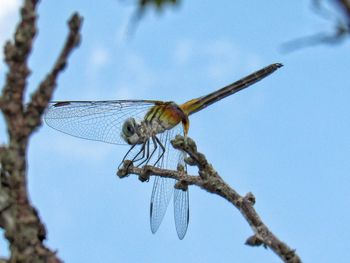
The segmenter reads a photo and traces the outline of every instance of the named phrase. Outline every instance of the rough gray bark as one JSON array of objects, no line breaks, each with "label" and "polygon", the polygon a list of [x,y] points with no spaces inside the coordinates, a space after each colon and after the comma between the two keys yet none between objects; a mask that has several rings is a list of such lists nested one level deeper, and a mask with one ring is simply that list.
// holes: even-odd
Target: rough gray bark
[{"label": "rough gray bark", "polygon": [[[44,245],[44,241],[46,237],[46,231],[35,207],[31,204],[27,188],[27,152],[30,136],[41,124],[41,117],[51,98],[56,85],[56,78],[65,67],[69,56],[74,48],[79,44],[80,36],[79,31],[83,20],[78,14],[74,14],[69,21],[69,32],[63,48],[52,69],[38,86],[36,90],[32,95],[28,105],[24,104],[24,95],[30,70],[28,66],[28,60],[37,30],[36,25],[37,16],[36,11],[38,0],[25,0],[21,12],[21,20],[17,27],[13,40],[6,43],[5,48],[5,59],[8,69],[7,78],[0,97],[0,109],[4,115],[9,137],[8,143],[0,146],[0,227],[5,230],[5,236],[10,246],[10,259],[0,259],[0,263],[9,262],[61,262],[55,252]],[[131,174],[138,174],[143,181],[152,175],[174,178],[179,181],[175,187],[184,188],[190,185],[196,185],[212,193],[218,194],[234,205],[244,216],[254,232],[253,236],[247,239],[246,244],[253,246],[263,245],[270,248],[285,262],[302,262],[297,254],[273,234],[262,221],[253,206],[255,202],[254,196],[250,193],[243,197],[225,183],[201,153],[197,152],[195,145],[190,139],[186,144],[181,137],[176,139],[174,146],[187,152],[190,157],[186,162],[199,167],[199,176],[189,176],[180,171],[163,170],[147,166],[143,168],[128,166],[117,173],[122,177]]]},{"label": "rough gray bark", "polygon": [[199,176],[194,176],[188,175],[182,170],[177,171],[162,169],[151,166],[145,166],[141,168],[135,167],[129,161],[125,161],[123,167],[117,171],[117,175],[122,178],[132,174],[138,175],[140,180],[144,181],[148,180],[150,175],[172,178],[178,180],[175,187],[181,189],[185,189],[190,185],[195,185],[211,193],[217,194],[228,201],[239,210],[253,230],[254,234],[246,240],[246,244],[252,246],[261,246],[268,247],[273,251],[286,263],[301,263],[301,260],[294,250],[275,236],[264,223],[254,208],[255,198],[253,194],[249,193],[244,197],[240,195],[223,180],[208,161],[207,162],[205,155],[197,151],[196,143],[192,139],[183,137],[178,135],[172,142],[173,147],[179,150],[185,151],[189,157],[185,160],[188,165],[197,166],[199,172]]},{"label": "rough gray bark", "polygon": [[0,107],[6,122],[9,139],[7,144],[0,146],[0,227],[4,229],[6,238],[9,242],[10,258],[0,260],[2,262],[61,262],[56,253],[45,246],[43,242],[46,237],[46,230],[35,208],[30,202],[27,186],[27,152],[30,135],[41,125],[41,117],[51,98],[53,91],[56,86],[56,79],[65,66],[69,55],[79,43],[80,36],[79,31],[83,19],[76,13],[69,19],[69,32],[63,48],[52,69],[38,86],[32,96],[28,105],[24,104],[24,95],[30,70],[28,66],[28,58],[31,52],[34,39],[37,31],[36,27],[37,13],[36,15],[37,0],[25,0],[21,9],[21,19],[16,29],[13,40],[7,42],[4,49],[6,63],[8,67],[8,71],[0,99]]}]

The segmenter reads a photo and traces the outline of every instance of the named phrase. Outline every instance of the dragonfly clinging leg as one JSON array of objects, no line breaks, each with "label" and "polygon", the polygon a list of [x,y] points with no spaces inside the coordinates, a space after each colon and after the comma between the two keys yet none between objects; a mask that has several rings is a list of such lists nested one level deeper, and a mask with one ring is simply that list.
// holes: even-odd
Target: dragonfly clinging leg
[{"label": "dragonfly clinging leg", "polygon": [[[268,76],[283,65],[279,63],[274,63],[259,70],[229,85],[204,96],[192,99],[182,104],[177,104],[171,101],[145,100],[120,100],[98,101],[63,101],[50,103],[44,117],[47,124],[53,128],[76,137],[114,144],[128,145],[130,148],[122,160],[122,163],[130,159],[129,165],[143,166],[148,164],[163,168],[176,170],[179,163],[184,165],[184,153],[174,149],[170,146],[170,142],[177,134],[187,136],[189,128],[189,116],[224,98],[244,89]],[[187,230],[189,219],[189,197],[188,190],[174,189],[175,180],[156,176],[152,192],[150,210],[150,218],[151,230],[154,234],[158,229],[167,209],[169,202],[174,192],[174,213],[176,230],[179,238],[184,238]]]}]

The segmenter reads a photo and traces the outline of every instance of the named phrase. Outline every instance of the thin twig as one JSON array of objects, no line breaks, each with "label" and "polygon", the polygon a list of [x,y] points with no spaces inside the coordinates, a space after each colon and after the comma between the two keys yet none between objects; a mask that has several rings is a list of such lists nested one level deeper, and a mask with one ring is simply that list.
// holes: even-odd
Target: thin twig
[{"label": "thin twig", "polygon": [[344,11],[348,18],[348,21],[350,21],[350,1],[348,0],[336,0],[336,1],[338,4]]},{"label": "thin twig", "polygon": [[76,12],[70,19],[68,23],[70,31],[63,48],[52,70],[40,84],[38,89],[32,94],[32,97],[30,102],[25,113],[28,126],[32,132],[41,124],[41,116],[48,104],[52,97],[53,92],[57,84],[56,80],[60,72],[62,72],[67,64],[67,60],[73,49],[79,45],[80,41],[80,36],[79,31],[81,27],[82,22],[82,18]]},{"label": "thin twig", "polygon": [[308,47],[312,47],[318,45],[326,44],[327,45],[335,45],[340,44],[344,41],[349,38],[350,34],[350,0],[334,0],[333,2],[338,8],[334,10],[328,9],[323,3],[326,1],[322,0],[312,0],[312,6],[315,13],[334,24],[332,30],[328,31],[328,32],[323,29],[320,32],[290,40],[282,44],[280,48],[281,51],[286,53],[291,52]]},{"label": "thin twig", "polygon": [[181,136],[177,136],[172,142],[173,147],[186,152],[190,156],[186,159],[186,163],[197,166],[199,171],[199,176],[187,175],[182,171],[178,171],[163,169],[151,166],[144,166],[143,168],[135,167],[129,161],[125,161],[123,167],[116,172],[120,178],[126,177],[130,174],[134,174],[139,176],[140,180],[144,181],[151,176],[157,176],[175,179],[179,181],[175,186],[177,188],[190,185],[195,185],[211,193],[217,194],[228,201],[236,207],[247,221],[255,234],[247,239],[246,244],[252,246],[261,246],[268,247],[276,253],[284,262],[293,263],[300,263],[301,260],[294,250],[289,247],[288,245],[277,238],[264,223],[254,208],[255,198],[253,194],[249,193],[243,197],[223,180],[207,160],[204,154],[198,152],[195,142],[189,138],[185,139]]}]

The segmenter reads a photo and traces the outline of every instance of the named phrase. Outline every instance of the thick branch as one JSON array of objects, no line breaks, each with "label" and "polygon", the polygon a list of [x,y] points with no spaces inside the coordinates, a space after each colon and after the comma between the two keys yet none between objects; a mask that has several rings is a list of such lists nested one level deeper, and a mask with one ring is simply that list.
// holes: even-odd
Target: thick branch
[{"label": "thick branch", "polygon": [[21,20],[17,28],[13,42],[7,42],[5,49],[5,59],[9,69],[6,81],[0,100],[0,108],[4,115],[10,139],[8,145],[0,146],[0,225],[5,231],[5,236],[10,245],[10,258],[6,261],[19,263],[30,262],[61,262],[54,252],[45,246],[43,242],[46,238],[46,230],[40,219],[37,211],[30,202],[27,187],[27,148],[30,135],[40,124],[41,116],[51,97],[56,83],[56,79],[66,64],[69,55],[79,42],[80,37],[79,32],[82,20],[76,13],[69,22],[70,31],[63,49],[52,70],[36,90],[26,111],[23,100],[29,71],[27,60],[32,48],[32,44],[36,31],[36,0],[26,0],[21,10]]},{"label": "thick branch", "polygon": [[337,0],[339,5],[341,6],[348,18],[348,21],[350,21],[350,1],[348,0]]},{"label": "thick branch", "polygon": [[22,131],[17,127],[22,126],[23,120],[23,96],[27,82],[27,77],[29,76],[30,72],[29,68],[27,64],[27,60],[32,48],[32,44],[36,33],[36,10],[37,0],[26,0],[21,10],[21,20],[17,27],[13,42],[9,41],[6,43],[4,51],[5,55],[5,61],[9,68],[9,70],[0,100],[0,109],[3,111],[5,119],[7,123],[10,140],[14,137],[18,137],[18,134]]},{"label": "thick branch", "polygon": [[138,175],[141,181],[147,180],[152,175],[175,179],[179,181],[174,187],[181,188],[190,185],[195,185],[211,193],[217,194],[225,199],[235,206],[242,214],[254,232],[254,236],[247,238],[246,245],[256,246],[263,245],[274,251],[284,262],[293,263],[300,263],[300,259],[293,249],[289,248],[289,246],[277,238],[264,223],[254,208],[255,200],[254,194],[248,193],[244,198],[240,195],[225,182],[208,162],[203,154],[197,151],[196,146],[193,140],[189,138],[185,139],[181,136],[177,136],[172,143],[174,148],[185,151],[189,156],[186,160],[187,164],[197,166],[199,170],[199,176],[187,175],[182,171],[178,171],[162,169],[151,166],[144,166],[143,168],[133,167],[129,160],[124,162],[124,166],[117,173],[120,178],[133,174]]}]

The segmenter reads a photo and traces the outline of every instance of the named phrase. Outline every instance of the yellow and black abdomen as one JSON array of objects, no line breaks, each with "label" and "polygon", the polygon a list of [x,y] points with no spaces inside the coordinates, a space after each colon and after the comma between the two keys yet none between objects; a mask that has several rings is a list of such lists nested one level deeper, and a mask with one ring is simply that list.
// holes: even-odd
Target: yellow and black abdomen
[{"label": "yellow and black abdomen", "polygon": [[181,122],[182,122],[184,129],[184,133],[187,134],[189,126],[189,122],[188,117],[183,111],[176,103],[172,102],[163,102],[165,103],[157,104],[150,109],[145,116],[145,121],[149,122],[150,123],[156,122],[160,125],[166,130],[173,128],[175,126]]}]

